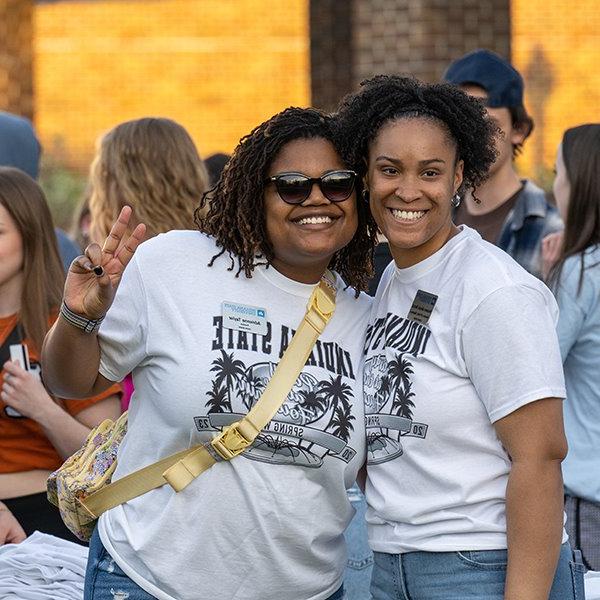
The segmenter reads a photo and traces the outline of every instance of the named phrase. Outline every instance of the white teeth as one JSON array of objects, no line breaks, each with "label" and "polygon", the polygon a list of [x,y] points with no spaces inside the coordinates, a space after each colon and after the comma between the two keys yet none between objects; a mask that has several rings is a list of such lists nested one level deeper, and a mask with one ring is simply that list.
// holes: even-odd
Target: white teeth
[{"label": "white teeth", "polygon": [[410,211],[394,209],[391,209],[392,214],[396,219],[407,220],[416,220],[422,217],[425,213],[425,211]]},{"label": "white teeth", "polygon": [[302,225],[305,224],[320,224],[329,223],[333,221],[332,217],[324,216],[320,216],[316,217],[309,217],[303,218],[297,221],[297,223]]}]

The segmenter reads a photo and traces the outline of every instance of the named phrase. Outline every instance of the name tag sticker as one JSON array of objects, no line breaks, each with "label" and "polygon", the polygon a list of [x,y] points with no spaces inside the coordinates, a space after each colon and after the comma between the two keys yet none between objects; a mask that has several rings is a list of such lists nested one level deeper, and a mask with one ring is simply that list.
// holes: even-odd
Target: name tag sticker
[{"label": "name tag sticker", "polygon": [[223,327],[260,335],[267,335],[267,324],[266,309],[244,305],[226,301],[222,303],[222,307]]},{"label": "name tag sticker", "polygon": [[421,290],[418,290],[413,301],[413,303],[408,314],[408,319],[424,324],[427,324],[432,313],[438,298],[438,296]]}]

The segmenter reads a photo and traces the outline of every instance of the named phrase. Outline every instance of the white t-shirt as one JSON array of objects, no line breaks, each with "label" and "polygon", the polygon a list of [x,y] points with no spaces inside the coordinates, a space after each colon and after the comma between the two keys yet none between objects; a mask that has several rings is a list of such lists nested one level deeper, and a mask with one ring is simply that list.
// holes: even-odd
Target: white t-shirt
[{"label": "white t-shirt", "polygon": [[364,379],[368,472],[367,491],[370,546],[381,552],[484,550],[506,548],[505,494],[511,462],[495,432],[493,423],[528,403],[545,397],[565,397],[562,366],[555,328],[558,311],[551,292],[500,249],[482,240],[479,234],[466,226],[440,250],[420,263],[402,270],[392,264],[386,269],[378,289],[367,334]]},{"label": "white t-shirt", "polygon": [[[334,593],[341,584],[345,562],[343,531],[354,513],[346,494],[365,458],[361,359],[371,302],[364,294],[357,299],[338,276],[337,308],[283,407],[249,451],[229,462],[219,462],[177,495],[168,484],[109,511],[100,517],[100,539],[119,566],[141,587],[159,599],[178,600],[282,600],[322,600]],[[129,430],[121,446],[115,480],[172,453],[211,439],[224,426],[242,417],[259,396],[301,320],[314,286],[291,281],[273,268],[258,267],[250,279],[229,270],[231,262],[225,254],[210,267],[206,265],[219,250],[212,239],[200,233],[178,231],[158,236],[142,245],[127,268],[113,304],[100,330],[101,374],[116,382],[132,371],[135,388],[129,411]],[[224,328],[224,320],[256,311],[250,327],[264,327],[261,333]]]}]

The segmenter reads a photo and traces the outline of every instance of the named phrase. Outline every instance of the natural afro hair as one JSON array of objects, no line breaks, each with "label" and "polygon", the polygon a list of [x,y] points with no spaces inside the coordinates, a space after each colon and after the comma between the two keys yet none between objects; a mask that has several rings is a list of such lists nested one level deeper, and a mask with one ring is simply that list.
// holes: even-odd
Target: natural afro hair
[{"label": "natural afro hair", "polygon": [[391,75],[380,75],[362,82],[360,90],[345,97],[339,106],[337,115],[339,124],[342,150],[352,161],[360,165],[360,174],[364,175],[367,169],[369,145],[376,137],[383,125],[391,121],[404,118],[421,118],[430,119],[442,125],[457,148],[457,158],[464,161],[462,190],[474,189],[486,178],[489,168],[496,158],[494,138],[498,133],[498,129],[489,118],[482,103],[450,84],[427,84],[410,77]]},{"label": "natural afro hair", "polygon": [[[219,256],[227,252],[232,263],[228,270],[233,270],[237,259],[237,276],[243,271],[246,277],[251,277],[253,269],[260,264],[270,264],[275,256],[274,249],[267,235],[263,198],[266,178],[271,164],[285,144],[293,140],[318,138],[328,140],[339,151],[338,131],[333,117],[316,109],[291,107],[277,114],[257,127],[241,140],[224,169],[216,186],[204,196],[201,205],[196,211],[195,220],[200,230],[212,236],[221,250],[210,262],[210,267]],[[362,197],[362,181],[357,177],[356,186],[356,196],[358,219],[358,228],[353,238],[347,246],[336,252],[328,267],[336,270],[347,283],[358,291],[366,289],[373,270],[373,254],[376,241],[376,226]],[[350,168],[356,170],[356,166],[340,153],[343,161]]]}]

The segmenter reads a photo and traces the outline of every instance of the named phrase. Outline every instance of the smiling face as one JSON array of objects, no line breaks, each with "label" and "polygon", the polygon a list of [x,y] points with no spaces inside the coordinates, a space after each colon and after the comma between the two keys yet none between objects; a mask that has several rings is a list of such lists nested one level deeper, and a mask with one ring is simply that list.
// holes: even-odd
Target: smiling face
[{"label": "smiling face", "polygon": [[[268,183],[264,191],[264,203],[267,235],[274,250],[273,266],[287,277],[303,283],[316,283],[322,275],[334,254],[350,242],[357,230],[358,222],[355,191],[343,202],[333,203],[324,196],[317,184],[313,184],[310,196],[300,205],[289,205],[281,199],[273,183]],[[266,177],[271,177],[284,173],[300,173],[312,178],[320,177],[330,172],[347,169],[331,142],[322,138],[294,139],[283,146],[271,164]]]},{"label": "smiling face", "polygon": [[23,273],[23,247],[21,235],[13,219],[10,214],[4,206],[0,203],[0,295],[7,296],[9,293],[17,298],[20,297]]},{"label": "smiling face", "polygon": [[462,183],[463,161],[456,161],[456,146],[440,124],[425,118],[408,118],[388,122],[381,129],[369,148],[368,172],[366,183],[370,193],[370,208],[377,225],[388,240],[396,264],[401,268],[409,267],[425,259],[440,249],[457,230],[451,219],[451,199]]}]

